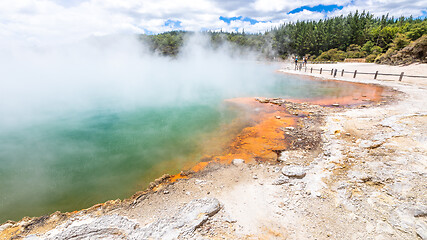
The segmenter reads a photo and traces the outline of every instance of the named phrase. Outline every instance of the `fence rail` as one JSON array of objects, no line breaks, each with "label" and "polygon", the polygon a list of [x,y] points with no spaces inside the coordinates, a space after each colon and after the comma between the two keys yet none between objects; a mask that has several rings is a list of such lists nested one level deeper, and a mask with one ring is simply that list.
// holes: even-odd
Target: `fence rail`
[{"label": "fence rail", "polygon": [[[340,72],[341,76],[345,75],[344,74],[344,73],[348,73],[353,74],[353,78],[355,78],[359,74],[369,75],[373,75],[373,79],[377,79],[378,76],[397,76],[399,77],[399,81],[402,81],[403,77],[416,78],[423,78],[427,79],[427,76],[406,75],[402,71],[400,74],[384,73],[379,73],[377,70],[375,73],[365,72],[358,72],[357,70],[353,71],[345,71],[343,68]],[[336,77],[338,70],[338,69],[331,68],[333,69],[324,69],[322,68],[318,69],[311,67],[309,69],[305,65],[304,70],[306,73],[308,69],[309,70],[311,74],[314,71],[319,71],[319,74],[322,74],[322,72],[330,72],[330,75],[333,75],[333,77]],[[302,71],[303,67],[303,63],[295,66],[295,70],[297,70]]]},{"label": "fence rail", "polygon": [[308,63],[313,64],[336,64],[339,62],[335,61],[308,61]]}]

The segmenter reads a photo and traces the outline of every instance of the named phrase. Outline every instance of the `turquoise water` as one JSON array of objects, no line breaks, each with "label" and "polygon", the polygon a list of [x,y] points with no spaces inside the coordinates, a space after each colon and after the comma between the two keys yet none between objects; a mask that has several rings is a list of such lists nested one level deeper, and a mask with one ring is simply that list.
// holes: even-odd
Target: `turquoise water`
[{"label": "turquoise water", "polygon": [[[176,172],[189,161],[197,159],[197,154],[199,147],[197,139],[201,134],[215,130],[228,120],[233,114],[227,115],[227,111],[220,112],[217,108],[204,105],[190,105],[170,108],[164,107],[160,109],[147,108],[126,112],[115,112],[105,111],[79,116],[71,116],[37,126],[31,127],[0,136],[0,152],[1,160],[0,178],[1,202],[0,215],[3,221],[9,218],[15,219],[28,215],[37,216],[56,210],[69,211],[84,208],[105,200],[128,197],[133,193],[142,189],[149,179],[145,176],[157,177],[161,175],[160,170]],[[157,169],[154,174],[150,172],[159,162],[170,161],[169,169]],[[185,159],[190,156],[194,159]]]},{"label": "turquoise water", "polygon": [[157,99],[152,99],[152,104],[135,104],[129,108],[118,107],[113,104],[99,104],[94,107],[82,109],[67,109],[55,114],[45,111],[48,116],[29,123],[0,128],[0,222],[10,219],[17,220],[25,216],[38,216],[51,213],[57,210],[64,211],[78,210],[106,200],[129,197],[138,190],[143,190],[149,182],[165,173],[176,174],[182,169],[198,161],[203,154],[204,147],[201,140],[204,136],[218,133],[238,115],[238,111],[224,104],[223,100],[227,98],[263,96],[268,97],[289,97],[296,98],[331,96],[338,96],[346,93],[344,84],[309,81],[300,77],[275,74],[272,67],[267,67],[268,74],[254,75],[242,81],[240,85],[230,85],[234,89],[214,88],[204,85],[198,88],[197,98],[174,98],[173,102],[164,102],[155,105]]}]

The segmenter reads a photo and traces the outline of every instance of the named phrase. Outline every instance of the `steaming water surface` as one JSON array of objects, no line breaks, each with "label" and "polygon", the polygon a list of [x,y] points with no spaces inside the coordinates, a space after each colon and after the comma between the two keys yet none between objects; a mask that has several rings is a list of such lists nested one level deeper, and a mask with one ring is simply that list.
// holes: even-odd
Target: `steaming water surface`
[{"label": "steaming water surface", "polygon": [[277,67],[239,61],[211,53],[212,58],[198,57],[188,61],[142,60],[132,54],[109,55],[103,52],[100,56],[83,58],[68,53],[67,59],[54,57],[39,57],[20,59],[3,59],[0,84],[0,222],[10,219],[17,220],[25,216],[37,216],[51,213],[57,210],[64,211],[78,210],[107,200],[130,197],[134,192],[144,189],[149,182],[165,173],[174,174],[198,161],[206,149],[203,139],[218,136],[239,115],[239,111],[225,104],[224,99],[236,97],[286,97],[297,98],[346,95],[350,90],[337,83],[311,81],[298,77],[273,73]]},{"label": "steaming water surface", "polygon": [[146,106],[129,110],[122,110],[104,108],[83,112],[64,114],[48,121],[20,128],[4,131],[0,135],[0,184],[1,200],[0,211],[1,221],[12,219],[16,220],[24,216],[38,216],[58,210],[69,211],[85,208],[97,203],[112,199],[129,197],[136,191],[144,189],[149,181],[166,173],[174,174],[186,166],[197,161],[203,154],[200,140],[206,135],[219,131],[239,113],[223,104],[222,100],[226,97],[258,96],[307,97],[338,94],[342,93],[338,87],[284,75],[274,74],[271,67],[270,79],[265,80],[275,83],[268,88],[262,87],[263,79],[249,80],[260,84],[258,91],[244,91],[234,96],[224,96],[219,93],[214,98],[211,90],[206,89],[207,99],[152,107]]}]

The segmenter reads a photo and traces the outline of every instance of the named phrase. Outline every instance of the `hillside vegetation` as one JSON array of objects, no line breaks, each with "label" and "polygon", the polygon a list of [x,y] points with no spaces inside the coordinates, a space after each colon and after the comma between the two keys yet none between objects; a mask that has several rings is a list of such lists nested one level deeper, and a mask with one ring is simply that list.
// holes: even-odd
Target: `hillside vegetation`
[{"label": "hillside vegetation", "polygon": [[[251,34],[232,32],[203,32],[210,40],[210,45],[215,48],[221,47],[225,43],[230,43],[234,54],[242,54],[249,51],[256,52],[261,56],[267,58],[281,57],[285,59],[290,56],[305,56],[312,60],[325,61],[342,61],[346,58],[366,58],[366,62],[374,62],[392,64],[407,63],[411,61],[422,61],[422,54],[411,54],[421,49],[427,33],[427,18],[417,19],[410,17],[391,18],[387,15],[376,17],[369,13],[356,11],[345,16],[341,16],[315,21],[300,21],[287,23],[263,33]],[[186,39],[195,33],[182,31],[173,31],[155,35],[141,35],[140,39],[148,45],[152,51],[165,56],[177,56]],[[411,45],[413,50],[404,50],[399,56],[398,52]],[[405,59],[401,61],[389,60],[398,56]]]},{"label": "hillside vegetation", "polygon": [[421,37],[417,40],[411,43],[407,46],[400,50],[394,48],[390,48],[385,54],[383,54],[376,59],[377,63],[393,65],[403,65],[410,64],[416,62],[427,63],[427,34]]}]

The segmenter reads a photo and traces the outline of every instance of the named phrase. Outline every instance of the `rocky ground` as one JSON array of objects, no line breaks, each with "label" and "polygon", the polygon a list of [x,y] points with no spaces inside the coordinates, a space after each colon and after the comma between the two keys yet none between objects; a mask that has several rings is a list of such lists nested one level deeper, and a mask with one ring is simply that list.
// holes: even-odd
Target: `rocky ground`
[{"label": "rocky ground", "polygon": [[[17,223],[9,222],[0,226],[0,239],[204,239],[427,239],[427,130],[426,79],[416,83],[410,83],[392,81],[374,82],[396,89],[395,100],[384,104],[346,108],[340,106],[324,107],[315,105],[299,104],[296,110],[311,113],[310,117],[302,118],[296,127],[283,129],[292,143],[290,149],[279,153],[276,162],[250,163],[243,159],[235,159],[231,165],[211,164],[203,171],[195,173],[188,179],[182,179],[172,184],[153,184],[154,190],[137,194],[129,200],[108,202],[77,213],[69,214],[58,213],[35,219],[26,219]],[[373,80],[357,80],[372,84]]]}]

